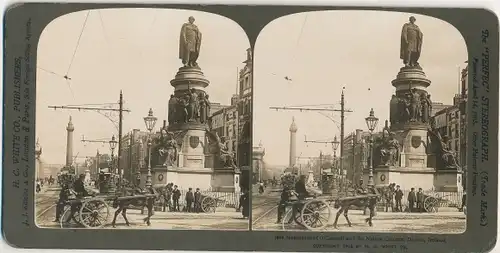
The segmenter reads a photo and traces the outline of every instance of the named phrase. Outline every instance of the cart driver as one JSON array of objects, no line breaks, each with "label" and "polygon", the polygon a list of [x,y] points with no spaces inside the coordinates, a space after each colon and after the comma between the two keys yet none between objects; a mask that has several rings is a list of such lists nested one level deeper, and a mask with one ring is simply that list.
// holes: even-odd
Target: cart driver
[{"label": "cart driver", "polygon": [[299,200],[303,200],[312,195],[307,191],[306,186],[306,177],[305,175],[301,175],[298,181],[295,185],[295,192],[299,195],[297,196]]},{"label": "cart driver", "polygon": [[85,180],[85,176],[84,174],[80,174],[78,179],[74,182],[73,189],[78,197],[85,197],[89,195],[85,187],[84,180]]},{"label": "cart driver", "polygon": [[365,195],[368,193],[363,184],[363,180],[361,179],[359,182],[359,183],[356,189],[356,194]]}]

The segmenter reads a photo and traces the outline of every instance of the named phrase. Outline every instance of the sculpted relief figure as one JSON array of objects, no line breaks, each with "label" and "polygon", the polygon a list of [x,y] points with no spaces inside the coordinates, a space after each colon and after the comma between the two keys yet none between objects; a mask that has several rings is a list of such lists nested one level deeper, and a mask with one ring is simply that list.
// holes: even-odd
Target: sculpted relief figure
[{"label": "sculpted relief figure", "polygon": [[210,112],[210,107],[209,96],[205,94],[206,95],[202,94],[199,97],[199,107],[200,123],[206,123]]},{"label": "sculpted relief figure", "polygon": [[179,112],[177,111],[178,105],[178,99],[173,95],[171,95],[168,104],[168,121],[169,125],[177,123],[178,119],[178,114],[182,112],[180,110]]},{"label": "sculpted relief figure", "polygon": [[195,19],[191,16],[188,20],[189,22],[184,24],[181,29],[180,36],[179,57],[182,61],[184,67],[198,67],[197,60],[199,56],[201,44],[202,34],[194,23]]},{"label": "sculpted relief figure", "polygon": [[390,123],[392,124],[399,123],[400,119],[400,115],[399,106],[400,102],[398,97],[396,95],[392,95],[392,97],[390,101]]},{"label": "sculpted relief figure", "polygon": [[421,104],[422,104],[421,108],[422,122],[427,123],[429,122],[431,114],[432,108],[432,103],[430,99],[430,95],[422,94],[421,97]]},{"label": "sculpted relief figure", "polygon": [[198,95],[195,89],[188,89],[187,94],[187,95],[189,98],[189,105],[188,114],[189,114],[188,118],[190,122],[196,121],[199,117],[199,109],[198,111],[199,104]]},{"label": "sculpted relief figure", "polygon": [[410,117],[411,115],[410,121],[418,121],[420,118],[420,111],[421,113],[420,106],[421,106],[420,99],[420,95],[418,94],[416,89],[413,89],[410,94]]},{"label": "sculpted relief figure", "polygon": [[170,132],[169,133],[166,129],[162,129],[161,134],[158,141],[158,149],[157,147],[158,155],[158,163],[156,164],[161,164],[164,166],[175,166],[176,164],[177,159],[178,147],[177,142],[174,137],[174,133]]},{"label": "sculpted relief figure", "polygon": [[224,140],[220,138],[217,132],[214,133],[207,130],[206,132],[208,137],[209,137],[211,144],[213,148],[212,152],[217,153],[224,167],[230,167],[236,169],[237,169],[236,161],[234,152],[229,151],[226,145]]},{"label": "sculpted relief figure", "polygon": [[419,65],[418,61],[421,54],[421,50],[423,41],[423,34],[419,28],[415,23],[416,19],[412,15],[409,19],[409,23],[404,24],[402,28],[401,37],[400,59],[402,59],[406,67],[418,67]]}]

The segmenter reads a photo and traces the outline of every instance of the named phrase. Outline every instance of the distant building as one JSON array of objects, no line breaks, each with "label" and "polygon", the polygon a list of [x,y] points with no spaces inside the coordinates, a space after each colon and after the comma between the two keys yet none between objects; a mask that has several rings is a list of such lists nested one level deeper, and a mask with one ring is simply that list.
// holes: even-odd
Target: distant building
[{"label": "distant building", "polygon": [[466,67],[461,72],[461,87],[460,94],[456,94],[453,99],[453,105],[443,108],[435,113],[433,117],[436,127],[442,136],[447,139],[450,150],[454,151],[464,170],[467,164],[466,159],[467,155],[466,148],[467,135],[466,108],[468,84],[468,68]]},{"label": "distant building", "polygon": [[265,165],[263,159],[265,155],[265,150],[262,145],[261,143],[258,147],[253,147],[252,152],[252,183],[256,183],[262,180],[263,173]]},{"label": "distant building", "polygon": [[141,167],[144,167],[144,163],[143,158],[146,157],[147,148],[147,138],[148,132],[137,129],[133,129],[132,131],[126,134],[122,138],[122,143],[121,148],[122,148],[120,164],[124,178],[132,182],[135,178],[135,174],[139,172]]},{"label": "distant building", "polygon": [[[244,67],[239,72],[238,93],[232,96],[230,105],[211,104],[211,115],[209,120],[212,131],[216,132],[221,137],[223,137],[229,150],[233,151],[236,155],[237,159],[237,165],[243,170],[250,167],[252,163],[251,128],[252,89],[253,83],[252,77],[253,69],[252,52],[250,48],[247,51],[247,56],[244,62]],[[250,178],[250,171],[246,171],[242,171],[242,176],[239,182],[249,182]]]}]

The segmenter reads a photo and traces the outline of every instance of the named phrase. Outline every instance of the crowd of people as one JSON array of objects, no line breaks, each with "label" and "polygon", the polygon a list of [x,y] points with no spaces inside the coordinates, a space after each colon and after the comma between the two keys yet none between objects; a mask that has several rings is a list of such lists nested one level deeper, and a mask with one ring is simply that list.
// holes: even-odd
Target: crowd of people
[{"label": "crowd of people", "polygon": [[[198,213],[203,212],[202,206],[203,196],[199,188],[194,189],[189,187],[188,191],[183,194],[182,193],[178,186],[173,183],[168,183],[168,184],[158,189],[160,193],[159,202],[163,212],[179,212]],[[88,182],[85,181],[85,175],[81,174],[75,181],[62,184],[62,187],[59,195],[59,199],[56,208],[56,215],[55,222],[59,222],[60,216],[67,202],[71,195],[75,195],[76,198],[88,196],[89,195],[88,186]],[[248,190],[242,190],[239,200],[239,204],[237,211],[241,211],[244,218],[249,218],[249,208],[250,202]],[[134,193],[140,194],[144,192],[139,186],[139,182],[138,184],[133,186]],[[184,196],[184,202],[180,201]]]},{"label": "crowd of people", "polygon": [[55,183],[55,179],[54,179],[51,174],[50,177],[38,178],[37,178],[35,182],[36,182],[36,193],[42,192],[41,191],[42,189],[45,185],[50,186],[54,184]]}]

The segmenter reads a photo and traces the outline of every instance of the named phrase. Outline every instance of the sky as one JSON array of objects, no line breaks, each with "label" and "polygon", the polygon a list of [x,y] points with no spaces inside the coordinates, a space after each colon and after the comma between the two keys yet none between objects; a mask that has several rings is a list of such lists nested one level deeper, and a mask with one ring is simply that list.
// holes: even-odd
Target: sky
[{"label": "sky", "polygon": [[[66,148],[66,126],[71,115],[74,126],[74,156],[82,157],[95,155],[98,149],[100,153],[109,153],[109,144],[81,143],[82,135],[87,139],[102,140],[110,140],[112,135],[118,135],[117,127],[106,117],[96,112],[90,111],[56,110],[47,108],[52,105],[72,105],[118,103],[119,91],[123,91],[125,107],[132,112],[124,114],[123,133],[125,134],[135,128],[145,131],[143,117],[147,116],[150,107],[158,118],[156,129],[160,128],[167,115],[168,100],[173,91],[170,81],[182,65],[178,58],[179,36],[182,24],[187,22],[189,16],[195,16],[195,23],[203,34],[200,56],[198,62],[207,78],[211,83],[206,90],[212,102],[230,104],[231,95],[236,92],[237,78],[237,69],[244,66],[243,62],[246,58],[246,50],[250,45],[247,37],[242,28],[232,20],[213,14],[196,11],[157,9],[106,9],[71,13],[60,17],[50,22],[42,33],[38,46],[37,71],[37,108],[36,133],[43,150],[41,158],[47,164],[65,164]],[[62,77],[67,74],[72,80],[68,81]],[[111,117],[117,122],[118,112]],[[81,33],[84,22],[86,26]],[[77,161],[84,162],[79,157]]]},{"label": "sky", "polygon": [[323,11],[289,15],[275,20],[266,26],[261,32],[256,42],[254,56],[254,82],[253,139],[255,144],[261,142],[266,151],[264,161],[271,165],[288,165],[289,154],[290,125],[294,116],[297,127],[297,156],[318,156],[320,151],[333,154],[332,145],[308,143],[304,142],[305,136],[309,140],[332,141],[335,135],[340,136],[340,113],[326,113],[333,121],[317,112],[279,111],[269,109],[270,106],[293,106],[306,105],[310,108],[322,107],[332,107],[340,109],[341,92],[344,86],[346,108],[354,111],[345,115],[345,131],[346,135],[358,129],[367,130],[365,119],[372,107],[379,120],[378,130],[383,129],[384,121],[389,119],[389,101],[395,90],[391,83],[404,63],[399,59],[401,30],[403,24],[408,22],[410,16],[416,16],[416,23],[424,34],[422,52],[419,62],[432,84],[428,89],[433,101],[451,105],[458,90],[459,76],[459,69],[466,66],[467,50],[465,42],[459,31],[447,22],[432,17],[408,13],[373,11]]}]

